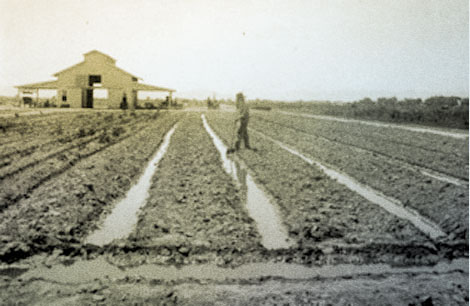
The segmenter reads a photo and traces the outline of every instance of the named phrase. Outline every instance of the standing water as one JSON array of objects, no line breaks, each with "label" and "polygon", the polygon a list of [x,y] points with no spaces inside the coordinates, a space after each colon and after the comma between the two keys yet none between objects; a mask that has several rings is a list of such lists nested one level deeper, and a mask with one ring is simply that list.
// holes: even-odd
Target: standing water
[{"label": "standing water", "polygon": [[321,169],[325,174],[339,182],[366,199],[400,218],[410,221],[418,229],[433,239],[446,236],[446,234],[435,224],[412,209],[403,207],[401,203],[397,200],[389,198],[377,191],[367,186],[364,186],[345,174],[338,172],[325,166],[319,162],[311,159],[305,156],[299,152],[276,140],[258,131],[254,130],[259,135],[277,144],[285,150],[299,157],[310,165],[314,165]]},{"label": "standing water", "polygon": [[170,143],[170,139],[176,128],[175,125],[165,136],[163,142],[158,150],[147,166],[143,174],[138,181],[128,192],[125,198],[116,205],[111,214],[106,217],[103,226],[86,238],[86,243],[102,246],[108,244],[115,239],[127,237],[131,232],[137,222],[137,211],[144,205],[149,194],[148,193],[151,183],[151,179],[157,167],[158,162],[162,159]]},{"label": "standing water", "polygon": [[262,238],[261,244],[268,249],[272,249],[289,248],[295,244],[289,240],[285,227],[282,224],[275,207],[270,202],[268,197],[256,184],[250,174],[237,163],[227,158],[227,148],[210,127],[204,115],[201,115],[204,127],[211,137],[222,158],[223,166],[226,172],[233,177],[233,178],[242,189],[246,191],[246,207],[251,218],[255,220],[259,232]]}]

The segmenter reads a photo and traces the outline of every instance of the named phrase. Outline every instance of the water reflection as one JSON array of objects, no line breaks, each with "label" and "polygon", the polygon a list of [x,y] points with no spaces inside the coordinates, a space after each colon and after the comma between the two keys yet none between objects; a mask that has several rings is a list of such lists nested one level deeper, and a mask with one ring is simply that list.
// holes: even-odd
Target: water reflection
[{"label": "water reflection", "polygon": [[261,244],[268,249],[273,249],[288,248],[293,246],[294,242],[289,239],[286,228],[282,224],[279,214],[275,206],[271,204],[270,200],[266,193],[256,184],[252,177],[242,165],[232,160],[227,157],[227,148],[210,127],[204,115],[202,115],[203,125],[211,137],[221,157],[225,171],[233,178],[245,197],[246,207],[251,218],[255,220],[259,232],[262,238]]},{"label": "water reflection", "polygon": [[115,239],[127,237],[132,231],[138,219],[137,215],[138,211],[146,202],[148,195],[148,191],[151,185],[151,180],[156,170],[158,162],[162,159],[170,143],[170,139],[176,128],[175,125],[166,135],[160,147],[148,165],[137,183],[129,190],[124,199],[117,204],[111,213],[104,222],[103,226],[89,236],[85,241],[88,243],[100,246],[108,244]]}]

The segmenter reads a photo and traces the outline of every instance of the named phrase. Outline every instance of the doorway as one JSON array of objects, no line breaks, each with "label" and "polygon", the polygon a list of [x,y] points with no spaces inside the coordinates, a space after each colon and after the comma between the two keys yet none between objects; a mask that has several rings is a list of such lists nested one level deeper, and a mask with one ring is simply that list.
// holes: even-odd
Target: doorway
[{"label": "doorway", "polygon": [[86,89],[85,99],[82,102],[82,107],[85,108],[93,108],[93,89]]}]

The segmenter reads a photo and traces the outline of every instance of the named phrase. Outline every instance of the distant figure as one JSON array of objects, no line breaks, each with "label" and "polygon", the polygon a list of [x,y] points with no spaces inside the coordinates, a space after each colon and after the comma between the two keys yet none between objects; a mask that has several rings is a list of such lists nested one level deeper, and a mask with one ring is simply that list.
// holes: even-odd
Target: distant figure
[{"label": "distant figure", "polygon": [[169,96],[166,96],[164,101],[162,103],[162,108],[169,108],[170,106],[170,101]]},{"label": "distant figure", "polygon": [[245,148],[251,149],[249,142],[248,131],[247,127],[249,120],[249,109],[245,102],[245,98],[242,92],[236,95],[236,107],[238,112],[238,116],[235,122],[240,122],[237,134],[237,140],[235,144],[235,150],[239,150],[242,139],[244,142]]}]

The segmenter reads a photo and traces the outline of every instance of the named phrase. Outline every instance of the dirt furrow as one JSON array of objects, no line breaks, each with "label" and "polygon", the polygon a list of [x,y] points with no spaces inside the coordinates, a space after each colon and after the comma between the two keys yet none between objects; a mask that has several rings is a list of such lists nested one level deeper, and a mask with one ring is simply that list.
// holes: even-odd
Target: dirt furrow
[{"label": "dirt furrow", "polygon": [[[251,133],[252,144],[259,151],[243,150],[235,154],[242,159],[254,173],[255,179],[266,187],[276,200],[283,215],[285,224],[289,229],[290,236],[296,240],[302,250],[299,255],[304,262],[315,260],[313,253],[308,253],[310,247],[320,248],[322,254],[327,254],[328,261],[335,262],[343,260],[354,262],[365,262],[369,260],[391,262],[423,262],[437,260],[434,245],[409,222],[399,219],[366,200],[328,177],[316,167],[305,166],[305,162],[274,144]],[[208,114],[209,122],[218,135],[228,144],[233,133],[226,123],[234,118],[230,115],[220,114]]]},{"label": "dirt furrow", "polygon": [[131,137],[126,137],[119,142],[107,146],[95,152],[90,150],[88,158],[81,159],[72,167],[68,167],[67,171],[62,171],[45,183],[27,193],[27,197],[22,198],[14,205],[3,212],[0,228],[0,237],[2,244],[0,250],[0,261],[11,262],[41,252],[51,252],[55,249],[61,253],[66,254],[81,252],[81,246],[80,241],[92,230],[96,228],[96,224],[103,212],[109,211],[117,199],[122,197],[141,171],[143,166],[158,147],[164,135],[180,116],[176,114],[167,114],[155,119],[145,121],[147,128],[143,129]]},{"label": "dirt furrow", "polygon": [[[144,260],[159,263],[182,264],[211,261],[216,261],[222,264],[232,263],[243,258],[243,254],[261,250],[260,238],[253,220],[249,218],[238,191],[230,176],[224,172],[219,155],[209,136],[203,128],[199,114],[191,113],[181,122],[173,135],[168,149],[158,166],[154,176],[147,204],[141,210],[136,229],[127,240],[123,249],[116,249],[116,256],[128,264]],[[127,254],[132,249],[132,253]]]},{"label": "dirt furrow", "polygon": [[[77,161],[87,158],[126,138],[132,136],[132,132],[145,127],[145,122],[128,121],[126,120],[122,126],[115,126],[112,133],[108,133],[104,128],[99,136],[91,136],[82,141],[80,138],[64,148],[60,148],[52,152],[38,152],[36,156],[38,160],[29,161],[29,159],[24,159],[25,164],[17,166],[16,164],[12,165],[13,171],[5,174],[0,180],[0,212],[18,201],[22,198],[27,197],[30,192],[42,184],[71,168]],[[94,131],[96,129],[90,128]]]},{"label": "dirt furrow", "polygon": [[[463,179],[468,181],[468,139],[449,139],[448,137],[436,135],[423,135],[405,131],[393,132],[387,129],[350,124],[338,122],[327,122],[320,120],[287,116],[281,114],[271,113],[256,113],[256,117],[251,121],[255,123],[260,119],[268,120],[274,123],[296,128],[310,134],[324,137],[328,139],[377,151],[407,161],[407,162],[425,167]],[[397,139],[404,144],[395,143]],[[436,152],[437,149],[443,152]]]},{"label": "dirt furrow", "polygon": [[393,198],[397,198],[406,206],[412,207],[421,214],[437,223],[448,234],[451,240],[468,240],[468,186],[458,186],[432,178],[427,177],[394,161],[372,153],[363,152],[359,154],[352,147],[317,139],[314,143],[309,136],[287,129],[281,129],[275,125],[264,122],[256,124],[257,128],[270,136],[296,148],[309,155],[350,175],[363,184],[370,186]]},{"label": "dirt furrow", "polygon": [[[135,118],[121,113],[116,116],[113,114],[102,115],[104,114],[97,112],[86,117],[82,115],[78,115],[69,119],[69,123],[59,120],[55,122],[51,121],[46,129],[42,129],[40,135],[35,135],[33,139],[28,140],[29,134],[21,140],[10,147],[2,147],[2,153],[0,156],[0,160],[14,156],[14,160],[9,163],[18,166],[22,163],[31,163],[35,158],[35,154],[41,157],[45,152],[49,153],[77,140],[82,141],[89,139],[93,139],[94,135],[100,134],[111,128],[115,125],[130,128],[137,123]],[[8,171],[2,168],[3,173]]]},{"label": "dirt furrow", "polygon": [[[329,136],[320,134],[300,128],[295,127],[295,126],[274,121],[257,116],[255,120],[260,120],[269,124],[279,125],[280,128],[287,128],[302,134],[309,135],[315,143],[318,138],[321,139],[356,148],[362,151],[366,151],[389,158],[395,159],[398,162],[403,163],[409,167],[417,169],[417,171],[430,171],[445,178],[446,177],[453,181],[460,182],[459,185],[468,184],[468,177],[456,177],[454,172],[450,170],[444,172],[431,168],[432,165],[416,162],[411,159],[393,153],[393,151],[382,148],[380,148],[380,143],[383,142],[376,139],[367,139],[372,143],[379,144],[375,146],[359,144],[347,137],[343,138],[339,138],[336,136]],[[426,149],[429,151],[442,153],[442,152],[431,149]],[[409,147],[408,143],[402,145]],[[400,148],[405,151],[404,147]],[[459,153],[459,158],[462,156]],[[456,157],[457,153],[454,154]]]}]

